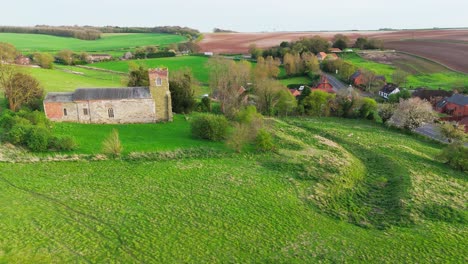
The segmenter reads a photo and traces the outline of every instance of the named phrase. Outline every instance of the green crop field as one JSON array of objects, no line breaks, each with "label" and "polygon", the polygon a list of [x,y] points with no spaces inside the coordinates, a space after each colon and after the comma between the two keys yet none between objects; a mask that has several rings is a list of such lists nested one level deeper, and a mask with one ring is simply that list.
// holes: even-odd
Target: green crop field
[{"label": "green crop field", "polygon": [[141,33],[135,34],[103,34],[103,38],[96,40],[82,40],[73,38],[59,37],[47,35],[31,34],[0,33],[0,42],[7,42],[12,44],[19,50],[25,53],[39,52],[56,52],[65,49],[69,49],[78,52],[84,51],[89,52],[96,52],[119,51],[123,53],[131,48],[146,46],[164,46],[169,44],[182,42],[186,40],[183,36],[167,34],[145,34]]},{"label": "green crop field", "polygon": [[129,64],[134,63],[148,67],[153,68],[162,66],[167,67],[171,70],[177,70],[182,68],[187,67],[191,69],[193,73],[195,78],[199,81],[206,84],[209,80],[209,73],[206,64],[208,60],[208,57],[194,56],[180,56],[182,57],[160,58],[142,60],[120,61],[105,62],[97,63],[90,65],[90,66],[104,69],[127,73],[129,72]]},{"label": "green crop field", "polygon": [[[443,145],[389,129],[379,124],[365,121],[333,118],[315,119],[271,120],[279,148],[276,154],[245,153],[235,154],[219,148],[202,149],[198,154],[184,155],[185,151],[174,151],[180,144],[166,141],[186,140],[185,128],[179,128],[181,133],[162,133],[163,127],[154,127],[154,140],[149,143],[154,150],[165,149],[164,154],[142,158],[126,155],[120,160],[43,162],[39,163],[0,163],[0,263],[17,263],[121,262],[125,263],[174,262],[207,263],[245,262],[276,263],[466,263],[468,243],[467,212],[467,175],[450,169],[435,158]],[[141,128],[127,134],[127,143],[139,130],[147,138],[150,128]],[[156,143],[160,138],[167,142],[160,149]],[[134,150],[144,150],[142,146],[135,142]],[[183,126],[180,119],[172,127]],[[70,130],[86,130],[71,126]],[[127,132],[121,126],[123,138]]]},{"label": "green crop field", "polygon": [[50,70],[51,69],[32,68],[22,67],[21,69],[29,73],[37,79],[46,92],[63,92],[72,91],[78,88],[109,87],[121,87],[126,85],[122,81],[123,76],[118,74],[91,70],[70,66],[62,66],[56,65],[54,69]]},{"label": "green crop field", "polygon": [[456,87],[460,88],[461,87],[468,86],[468,74],[464,74],[450,71],[438,64],[415,57],[407,55],[400,59],[393,61],[389,64],[380,63],[365,59],[354,53],[340,55],[343,59],[350,62],[360,68],[371,70],[380,75],[384,75],[388,81],[391,81],[393,72],[398,68],[410,73],[407,83],[407,87],[427,87],[435,89],[440,88],[450,90]]}]

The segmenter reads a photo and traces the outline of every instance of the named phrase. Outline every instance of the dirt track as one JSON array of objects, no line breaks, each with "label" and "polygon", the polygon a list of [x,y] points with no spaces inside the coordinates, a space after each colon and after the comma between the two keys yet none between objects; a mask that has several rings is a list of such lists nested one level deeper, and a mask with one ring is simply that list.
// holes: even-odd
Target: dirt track
[{"label": "dirt track", "polygon": [[371,38],[383,39],[387,48],[395,49],[411,53],[431,59],[444,64],[456,70],[468,73],[468,30],[416,30],[394,31],[357,31],[335,32],[285,32],[263,33],[210,33],[206,34],[200,45],[203,51],[211,51],[217,53],[247,53],[250,44],[255,44],[261,48],[266,48],[278,45],[283,41],[290,41],[299,39],[303,37],[311,37],[317,35],[325,38],[330,39],[336,34],[341,33],[347,35],[353,40],[360,36],[365,36]]}]

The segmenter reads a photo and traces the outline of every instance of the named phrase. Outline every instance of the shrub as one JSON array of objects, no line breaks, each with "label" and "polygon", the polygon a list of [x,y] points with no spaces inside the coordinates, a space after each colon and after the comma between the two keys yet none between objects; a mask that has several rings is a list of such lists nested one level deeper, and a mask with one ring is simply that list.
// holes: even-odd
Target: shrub
[{"label": "shrub", "polygon": [[226,138],[228,128],[229,124],[227,120],[224,116],[218,115],[208,114],[204,114],[194,118],[191,124],[191,131],[193,136],[197,138],[205,139],[215,141],[220,141]]},{"label": "shrub", "polygon": [[104,140],[102,149],[103,153],[111,157],[116,157],[120,156],[123,150],[122,144],[121,143],[119,137],[118,131],[115,129],[113,129],[109,136]]},{"label": "shrub", "polygon": [[370,98],[362,98],[361,106],[359,110],[359,115],[361,118],[368,119],[374,119],[374,112],[378,111],[377,110],[377,103],[374,99]]},{"label": "shrub", "polygon": [[247,124],[239,123],[236,122],[234,125],[234,128],[232,132],[228,138],[226,143],[228,147],[232,148],[233,149],[238,152],[241,152],[243,148],[250,140],[250,128]]},{"label": "shrub", "polygon": [[50,137],[50,132],[46,129],[42,127],[38,127],[32,126],[29,130],[27,135],[26,142],[27,147],[33,151],[39,152],[44,151],[46,151],[48,148]]},{"label": "shrub", "polygon": [[206,97],[203,97],[200,104],[201,108],[201,111],[204,112],[211,112],[212,110],[211,104],[211,100],[208,96],[204,96]]},{"label": "shrub", "polygon": [[31,125],[18,123],[19,124],[14,125],[6,134],[6,141],[7,141],[15,145],[25,145],[27,140],[29,131],[32,127]]},{"label": "shrub", "polygon": [[255,146],[257,151],[263,152],[274,151],[275,149],[275,145],[273,141],[273,138],[270,133],[263,129],[262,129],[260,130],[259,130],[255,140]]},{"label": "shrub", "polygon": [[447,147],[443,149],[441,154],[437,157],[447,164],[456,169],[462,171],[468,171],[468,148],[467,148],[460,142],[456,142],[451,144]]},{"label": "shrub", "polygon": [[52,149],[60,151],[70,151],[76,149],[77,145],[77,144],[74,138],[69,136],[54,136],[56,137],[52,137],[49,143],[49,149]]},{"label": "shrub", "polygon": [[384,104],[380,104],[378,108],[378,113],[384,123],[386,123],[392,116],[395,110],[395,106],[393,104],[385,103]]}]

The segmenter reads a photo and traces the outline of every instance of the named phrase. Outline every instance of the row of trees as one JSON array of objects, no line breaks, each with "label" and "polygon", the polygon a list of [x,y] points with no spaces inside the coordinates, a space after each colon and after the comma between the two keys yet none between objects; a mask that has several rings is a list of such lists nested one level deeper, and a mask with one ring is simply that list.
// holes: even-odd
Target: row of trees
[{"label": "row of trees", "polygon": [[33,27],[20,27],[4,26],[0,26],[0,32],[15,33],[40,34],[50,35],[64,37],[70,37],[85,40],[95,40],[101,38],[101,31],[90,27],[80,27],[76,26],[72,27],[64,26],[53,26],[40,25]]},{"label": "row of trees", "polygon": [[[315,36],[310,38],[301,38],[300,40],[288,42],[284,41],[278,46],[263,50],[259,48],[254,44],[249,46],[249,52],[254,59],[260,56],[272,56],[276,58],[283,58],[287,53],[296,54],[301,54],[305,52],[316,54],[320,52],[327,52],[332,47],[343,50],[349,47],[351,42],[348,36],[341,34],[337,34],[332,38],[331,42],[327,39],[319,36]],[[369,39],[365,37],[361,37],[356,39],[353,47],[361,49],[383,49],[384,47],[383,41],[375,39]]]},{"label": "row of trees", "polygon": [[200,36],[200,32],[198,30],[187,27],[173,26],[145,27],[120,27],[108,26],[104,27],[84,26],[60,26],[39,25],[32,27],[24,27],[0,26],[0,32],[15,33],[42,34],[65,37],[69,37],[87,40],[95,40],[101,38],[101,33],[159,33],[176,34],[186,36],[189,40],[196,39]]},{"label": "row of trees", "polygon": [[313,53],[309,52],[304,52],[300,55],[299,53],[292,54],[290,53],[286,53],[283,58],[283,63],[285,71],[288,76],[300,75],[309,74],[315,74],[319,73],[320,69],[320,65],[318,59]]}]

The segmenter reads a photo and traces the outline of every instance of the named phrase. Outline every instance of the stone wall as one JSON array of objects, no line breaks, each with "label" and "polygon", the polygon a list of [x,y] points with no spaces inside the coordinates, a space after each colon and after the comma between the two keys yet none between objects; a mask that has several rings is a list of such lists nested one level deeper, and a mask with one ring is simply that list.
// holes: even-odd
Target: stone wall
[{"label": "stone wall", "polygon": [[[48,118],[54,121],[70,122],[91,123],[116,124],[121,123],[150,123],[156,121],[155,106],[154,100],[150,99],[124,99],[122,100],[107,100],[83,101],[64,103],[45,103],[45,111]],[[112,109],[113,117],[109,117],[109,109]],[[64,109],[66,109],[67,115],[64,115]]]},{"label": "stone wall", "polygon": [[[162,69],[158,68],[149,70],[149,75],[150,91],[154,100],[155,104],[156,121],[173,121],[172,109],[171,96],[169,88],[169,73],[167,68]],[[157,80],[160,79],[160,82]]]}]

